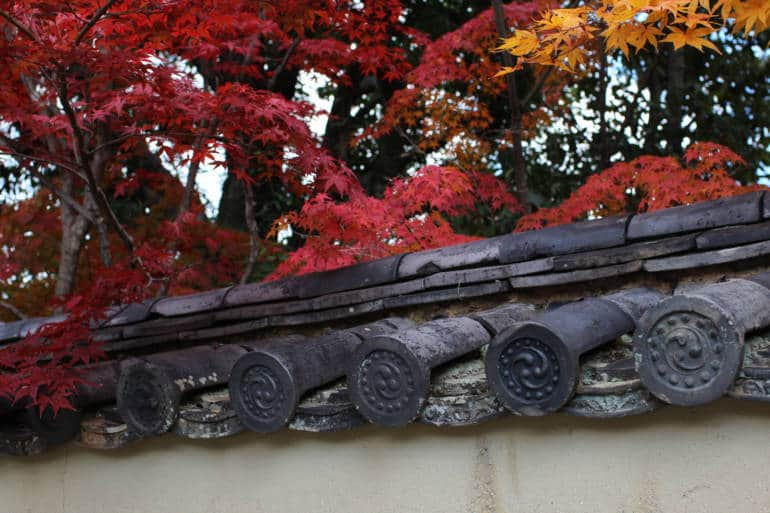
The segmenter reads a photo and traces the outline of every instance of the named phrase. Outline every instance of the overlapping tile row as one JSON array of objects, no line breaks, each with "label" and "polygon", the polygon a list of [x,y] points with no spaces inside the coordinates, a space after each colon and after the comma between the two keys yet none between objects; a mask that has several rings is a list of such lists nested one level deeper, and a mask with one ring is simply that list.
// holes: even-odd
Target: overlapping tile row
[{"label": "overlapping tile row", "polygon": [[[108,319],[95,328],[109,351],[117,352],[177,342],[187,342],[251,332],[279,326],[294,326],[338,320],[396,308],[525,289],[581,282],[640,272],[655,273],[761,258],[770,254],[770,223],[763,191],[740,196],[648,213],[556,226],[537,231],[513,234],[461,245],[397,256],[340,269],[272,282],[242,285],[179,297],[169,297],[117,308]],[[46,319],[32,319],[0,326],[0,341],[21,337],[40,326]]]},{"label": "overlapping tile row", "polygon": [[[75,404],[87,414],[37,418],[20,405],[0,404],[4,426],[0,444],[11,453],[37,452],[47,445],[77,435],[83,444],[115,448],[141,437],[172,431],[191,438],[227,436],[245,428],[265,433],[282,428],[322,431],[349,428],[367,422],[396,427],[412,421],[444,426],[473,424],[501,414],[538,415],[559,411],[588,416],[617,416],[647,411],[662,403],[693,405],[727,394],[746,398],[770,397],[770,369],[759,356],[745,373],[740,364],[753,352],[745,337],[770,324],[770,283],[764,274],[688,288],[675,296],[656,280],[639,289],[640,282],[662,275],[669,284],[684,270],[726,269],[718,265],[741,261],[742,271],[767,268],[770,252],[770,214],[764,192],[645,214],[577,223],[396,257],[275,282],[245,285],[114,308],[107,321],[93,327],[115,359],[93,366],[86,371],[101,387],[83,389]],[[35,319],[0,325],[0,340],[10,343],[51,319]],[[410,321],[410,313],[443,305],[448,317]],[[581,299],[556,307],[551,293]],[[596,284],[608,283],[615,293],[593,294]],[[487,305],[470,307],[473,298]]]}]

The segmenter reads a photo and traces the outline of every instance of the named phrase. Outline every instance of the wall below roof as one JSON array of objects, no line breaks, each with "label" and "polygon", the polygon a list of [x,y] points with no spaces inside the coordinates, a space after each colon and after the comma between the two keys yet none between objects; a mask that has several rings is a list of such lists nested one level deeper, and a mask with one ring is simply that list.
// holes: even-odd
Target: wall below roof
[{"label": "wall below roof", "polygon": [[157,513],[357,512],[554,512],[676,512],[770,511],[770,482],[767,477],[770,458],[770,405],[724,400],[696,409],[667,408],[638,417],[615,420],[592,420],[556,415],[543,418],[505,418],[467,429],[441,429],[415,425],[391,431],[369,426],[345,433],[313,435],[288,431],[264,437],[249,433],[217,441],[188,441],[170,435],[140,442],[120,451],[99,452],[68,445],[38,458],[0,457],[0,511],[11,513]]}]

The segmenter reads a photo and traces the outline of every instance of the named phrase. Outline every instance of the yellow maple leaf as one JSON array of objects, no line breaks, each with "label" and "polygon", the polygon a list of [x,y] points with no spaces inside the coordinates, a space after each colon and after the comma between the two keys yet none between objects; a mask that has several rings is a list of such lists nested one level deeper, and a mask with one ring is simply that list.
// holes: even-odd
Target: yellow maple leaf
[{"label": "yellow maple leaf", "polygon": [[740,2],[734,2],[733,6],[735,17],[735,30],[743,30],[746,35],[755,30],[758,32],[768,28],[768,21],[770,21],[770,3],[766,0],[749,0]]},{"label": "yellow maple leaf", "polygon": [[507,75],[523,68],[523,62],[519,58],[514,66],[503,66],[494,76],[495,78]]},{"label": "yellow maple leaf", "polygon": [[605,48],[609,51],[620,49],[625,56],[628,57],[629,49],[629,35],[633,28],[631,24],[625,23],[627,24],[616,25],[612,25],[600,34],[605,38]]},{"label": "yellow maple leaf", "polygon": [[641,6],[648,8],[652,11],[661,11],[670,13],[674,15],[687,12],[690,0],[649,0],[640,2]]},{"label": "yellow maple leaf", "polygon": [[649,43],[652,46],[657,49],[658,43],[658,38],[663,35],[663,32],[657,27],[653,25],[640,24],[629,36],[628,43],[639,51]]},{"label": "yellow maple leaf", "polygon": [[608,8],[597,10],[597,15],[610,27],[615,24],[618,24],[630,20],[640,12],[640,10],[631,6],[626,3],[622,3],[618,2],[610,8]]},{"label": "yellow maple leaf", "polygon": [[692,12],[688,12],[686,16],[682,16],[675,19],[675,23],[680,24],[684,24],[687,28],[692,28],[700,26],[705,27],[711,27],[711,15],[704,13]]},{"label": "yellow maple leaf", "polygon": [[532,32],[524,30],[516,30],[513,35],[505,39],[501,45],[495,49],[499,51],[507,51],[513,55],[518,56],[523,56],[531,52],[537,48],[539,44],[539,38]]},{"label": "yellow maple leaf", "polygon": [[587,6],[572,8],[554,9],[549,11],[539,23],[542,30],[557,30],[566,31],[580,27],[588,23],[587,17],[591,11]]},{"label": "yellow maple leaf", "polygon": [[675,49],[679,49],[685,46],[691,46],[703,52],[703,47],[709,48],[721,54],[721,51],[710,41],[705,37],[713,33],[713,29],[709,28],[689,28],[682,30],[676,27],[671,27],[669,34],[660,41],[672,43]]}]

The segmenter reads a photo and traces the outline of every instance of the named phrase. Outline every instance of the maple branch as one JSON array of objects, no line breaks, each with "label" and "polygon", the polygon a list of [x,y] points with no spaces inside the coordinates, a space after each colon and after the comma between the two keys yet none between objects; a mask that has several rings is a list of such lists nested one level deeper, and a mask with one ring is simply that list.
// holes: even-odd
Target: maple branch
[{"label": "maple branch", "polygon": [[77,35],[73,43],[75,46],[79,45],[82,40],[88,32],[99,20],[103,16],[104,16],[109,9],[117,0],[109,0],[106,4],[97,10],[88,21],[81,29]]},{"label": "maple branch", "polygon": [[208,130],[197,135],[193,143],[191,162],[187,177],[181,205],[177,217],[178,221],[184,213],[190,209],[198,172],[200,168],[200,158],[195,158],[196,154],[200,151],[205,141],[211,137],[218,127],[218,120],[215,118],[208,123]]},{"label": "maple branch", "polygon": [[395,126],[396,130],[400,136],[406,140],[412,147],[411,153],[417,153],[425,157],[426,152],[420,148],[416,142],[411,138],[401,126]]},{"label": "maple branch", "polygon": [[277,84],[278,77],[282,72],[286,65],[291,55],[294,51],[298,45],[300,41],[299,37],[295,37],[287,50],[284,55],[281,61],[274,71],[273,74],[269,80],[267,86],[267,90],[274,91]]},{"label": "maple branch", "polygon": [[[26,159],[63,168],[85,181],[85,177],[76,169],[65,163],[46,157],[31,155],[20,152],[8,146],[8,151],[4,152],[8,155],[17,158]],[[3,138],[6,142],[10,141],[0,133],[0,138]]]},{"label": "maple branch", "polygon": [[146,135],[142,134],[129,133],[119,136],[97,145],[92,149],[88,153],[92,155],[103,149],[105,149],[116,144],[117,143],[129,139],[133,137],[143,137]]},{"label": "maple branch", "polygon": [[94,223],[94,220],[89,211],[71,196],[59,188],[54,185],[52,181],[47,178],[37,170],[33,168],[30,168],[30,173],[38,179],[41,183],[45,187],[61,201],[87,219],[89,222]]},{"label": "maple branch", "polygon": [[191,159],[191,163],[188,172],[184,191],[179,211],[176,217],[177,220],[181,218],[183,214],[189,210],[191,206],[193,191],[194,190],[198,172],[200,167],[200,158],[195,158],[196,154],[200,151],[204,138],[204,134],[198,134],[193,144],[193,153]]},{"label": "maple branch", "polygon": [[[508,101],[511,112],[510,120],[511,126],[513,161],[513,174],[519,200],[526,213],[530,213],[529,192],[526,173],[524,165],[521,131],[522,119],[522,103],[518,96],[516,76],[516,72],[505,74]],[[509,35],[505,22],[505,17],[501,0],[492,0],[495,25],[499,36],[504,39]],[[502,52],[502,59],[505,67],[514,67],[512,56],[509,52]]]},{"label": "maple branch", "polygon": [[40,41],[36,35],[29,28],[25,26],[8,12],[4,10],[0,9],[0,16],[13,25],[21,32],[30,39],[37,43],[40,43]]},{"label": "maple branch", "polygon": [[[27,159],[35,162],[47,164],[62,168],[77,176],[85,182],[85,177],[80,171],[66,163],[47,157],[27,154],[15,148],[17,142],[0,132],[0,138],[5,143],[6,147],[5,153],[15,158]],[[30,172],[34,174],[37,173],[35,176],[41,179],[41,183],[44,180],[37,170],[30,168]]]},{"label": "maple branch", "polygon": [[2,300],[0,300],[0,307],[2,307],[14,314],[18,319],[23,320],[29,317],[22,312],[16,307],[10,303]]},{"label": "maple branch", "polygon": [[104,218],[119,236],[128,250],[129,254],[133,254],[134,248],[133,239],[123,227],[110,206],[102,188],[97,184],[85,147],[85,140],[74,111],[69,101],[66,82],[60,79],[57,89],[58,96],[73,132],[74,141],[73,150],[77,164],[83,171],[86,177],[86,181],[101,215],[97,222],[104,222]]},{"label": "maple branch", "polygon": [[528,104],[532,97],[541,89],[545,82],[549,77],[554,69],[554,67],[550,66],[538,77],[538,79],[531,89],[530,89],[521,101],[524,105]]}]

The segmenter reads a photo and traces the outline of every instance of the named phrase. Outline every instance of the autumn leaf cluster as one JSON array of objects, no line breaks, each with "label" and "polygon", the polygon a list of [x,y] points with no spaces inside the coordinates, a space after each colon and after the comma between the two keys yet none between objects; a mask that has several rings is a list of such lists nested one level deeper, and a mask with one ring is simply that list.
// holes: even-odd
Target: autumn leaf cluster
[{"label": "autumn leaf cluster", "polygon": [[630,50],[639,51],[647,47],[655,49],[662,43],[671,44],[675,50],[687,46],[702,50],[720,51],[710,38],[722,28],[747,35],[764,31],[770,26],[770,3],[763,0],[604,0],[600,2],[588,2],[578,7],[547,10],[526,29],[517,30],[499,46],[499,50],[509,52],[518,58],[515,66],[504,68],[501,73],[509,73],[529,64],[553,66],[572,72],[577,71],[586,65],[589,49],[594,41],[600,38],[607,53],[618,50],[628,57]]}]

